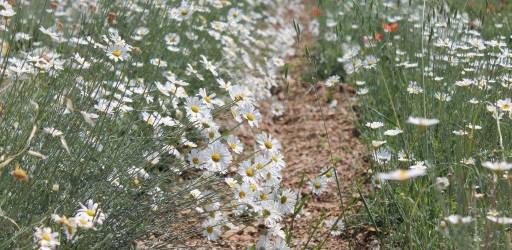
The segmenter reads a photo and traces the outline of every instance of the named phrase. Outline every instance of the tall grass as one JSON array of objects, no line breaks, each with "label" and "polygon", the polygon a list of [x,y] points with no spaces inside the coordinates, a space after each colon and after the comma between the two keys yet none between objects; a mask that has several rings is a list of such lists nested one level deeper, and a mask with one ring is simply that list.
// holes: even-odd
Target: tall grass
[{"label": "tall grass", "polygon": [[[287,39],[263,22],[273,13],[275,3],[244,1],[229,2],[225,1],[61,1],[0,1],[1,26],[0,141],[0,249],[27,248],[83,248],[118,249],[132,247],[151,231],[166,235],[166,241],[171,244],[183,243],[185,239],[202,231],[209,238],[218,238],[209,230],[215,227],[215,232],[229,221],[222,215],[224,210],[232,211],[233,193],[225,191],[225,177],[235,175],[242,159],[252,160],[256,153],[250,152],[217,169],[196,163],[190,156],[193,149],[201,152],[201,160],[208,160],[204,153],[217,147],[227,148],[226,140],[234,131],[224,124],[231,110],[238,126],[261,119],[249,116],[245,108],[254,111],[255,100],[270,96],[269,89],[280,80],[283,63],[276,63],[290,52]],[[272,191],[272,198],[280,192],[277,185]],[[243,220],[233,215],[230,220],[237,222]],[[201,229],[201,219],[209,222]],[[210,158],[218,162],[216,153]]]},{"label": "tall grass", "polygon": [[[510,25],[510,6],[501,1],[375,1],[321,1],[322,13],[317,22],[319,41],[313,51],[318,65],[316,75],[325,77],[337,74],[355,87],[359,97],[360,128],[363,132],[362,137],[373,154],[371,173],[373,190],[369,195],[369,210],[375,219],[370,222],[381,232],[386,246],[429,249],[436,248],[502,249],[510,247],[511,188],[509,172],[511,158],[510,99]],[[415,118],[426,118],[432,120],[420,120]]]}]

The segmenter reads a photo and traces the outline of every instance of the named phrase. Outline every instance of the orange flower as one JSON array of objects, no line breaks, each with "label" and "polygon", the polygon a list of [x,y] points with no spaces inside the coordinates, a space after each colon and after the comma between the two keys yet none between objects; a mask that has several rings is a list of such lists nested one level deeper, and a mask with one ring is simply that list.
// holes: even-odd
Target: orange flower
[{"label": "orange flower", "polygon": [[321,9],[317,6],[316,6],[314,7],[313,7],[312,11],[312,15],[316,17],[318,17],[322,15]]},{"label": "orange flower", "polygon": [[398,29],[398,25],[399,26],[397,22],[394,22],[390,23],[384,23],[383,25],[383,29],[388,32],[394,32]]},{"label": "orange flower", "polygon": [[28,175],[26,171],[22,169],[21,168],[20,164],[16,164],[15,169],[12,171],[11,171],[10,175],[18,180],[23,181],[28,181]]},{"label": "orange flower", "polygon": [[382,41],[384,39],[384,35],[380,32],[375,32],[374,36],[375,38],[375,40],[380,41]]}]

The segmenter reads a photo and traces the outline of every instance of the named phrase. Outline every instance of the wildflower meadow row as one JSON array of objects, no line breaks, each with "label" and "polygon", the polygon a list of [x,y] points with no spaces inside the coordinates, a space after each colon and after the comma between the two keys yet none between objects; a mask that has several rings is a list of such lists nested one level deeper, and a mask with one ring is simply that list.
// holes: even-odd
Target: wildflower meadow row
[{"label": "wildflower meadow row", "polygon": [[[164,1],[128,0],[54,0],[50,1],[0,0],[1,31],[0,134],[0,249],[28,248],[45,249],[119,249],[131,246],[135,240],[141,240],[150,232],[165,232],[167,242],[178,244],[197,231],[209,240],[217,240],[224,230],[243,223],[242,216],[262,221],[267,231],[257,242],[258,248],[287,249],[282,221],[284,216],[295,213],[299,196],[296,191],[280,188],[281,170],[286,166],[279,141],[267,132],[257,129],[263,118],[257,107],[258,100],[271,97],[270,90],[281,82],[286,69],[285,58],[294,54],[295,31],[289,20],[284,19],[285,13],[303,8],[299,1],[243,0],[239,1],[203,0]],[[247,145],[235,135],[237,129],[254,130],[254,137]],[[284,106],[277,102],[271,106],[275,116],[283,115]]]},{"label": "wildflower meadow row", "polygon": [[322,14],[310,23],[318,41],[310,50],[313,76],[323,78],[326,86],[335,86],[337,79],[352,84],[358,96],[357,110],[360,116],[360,130],[372,156],[372,167],[369,172],[373,189],[368,195],[366,206],[367,222],[374,226],[385,246],[412,249],[509,249],[511,216],[510,190],[511,148],[511,85],[510,22],[512,6],[506,1],[463,1],[383,0],[379,1],[320,1]]}]

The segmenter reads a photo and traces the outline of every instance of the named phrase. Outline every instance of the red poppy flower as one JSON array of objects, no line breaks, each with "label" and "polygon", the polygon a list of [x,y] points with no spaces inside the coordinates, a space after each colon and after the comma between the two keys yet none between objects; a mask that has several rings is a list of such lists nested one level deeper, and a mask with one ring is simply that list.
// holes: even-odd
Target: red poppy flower
[{"label": "red poppy flower", "polygon": [[383,25],[383,29],[388,32],[394,32],[398,29],[398,25],[399,26],[397,22],[394,22],[390,23],[384,23]]},{"label": "red poppy flower", "polygon": [[312,15],[316,17],[318,17],[322,15],[321,9],[317,6],[316,6],[314,7],[313,7],[312,11]]},{"label": "red poppy flower", "polygon": [[382,41],[384,39],[384,35],[380,32],[375,32],[374,36],[375,38],[375,40],[380,41]]}]

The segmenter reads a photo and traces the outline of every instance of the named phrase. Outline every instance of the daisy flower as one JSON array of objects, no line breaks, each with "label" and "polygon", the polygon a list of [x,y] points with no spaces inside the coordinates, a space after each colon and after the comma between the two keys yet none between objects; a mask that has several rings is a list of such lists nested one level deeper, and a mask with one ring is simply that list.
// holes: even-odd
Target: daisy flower
[{"label": "daisy flower", "polygon": [[188,97],[185,103],[187,115],[189,116],[192,121],[196,121],[203,117],[205,112],[209,113],[209,111],[206,105],[204,105],[202,101],[197,97]]},{"label": "daisy flower", "polygon": [[208,60],[205,55],[200,55],[201,59],[202,58],[201,62],[205,68],[205,69],[209,70],[216,78],[218,76],[218,72],[217,71],[216,66],[212,65],[214,64]]},{"label": "daisy flower", "polygon": [[221,135],[219,131],[219,126],[215,125],[211,126],[209,126],[203,130],[202,131],[201,133],[211,142],[217,140]]},{"label": "daisy flower", "polygon": [[512,218],[508,217],[500,217],[488,215],[486,218],[489,220],[498,224],[512,224]]},{"label": "daisy flower", "polygon": [[200,96],[204,104],[209,108],[213,108],[213,105],[212,100],[216,95],[217,94],[213,93],[209,95],[207,94],[206,89],[202,88],[200,88],[199,91],[198,96]]},{"label": "daisy flower", "polygon": [[239,138],[233,135],[229,135],[226,140],[227,143],[231,149],[234,153],[239,154],[243,152],[244,146],[242,142],[241,142]]},{"label": "daisy flower", "polygon": [[169,33],[164,36],[164,40],[166,44],[166,45],[171,46],[177,46],[180,42],[180,38],[179,34],[173,33]]},{"label": "daisy flower", "polygon": [[272,113],[274,117],[279,117],[283,115],[284,114],[284,110],[285,108],[283,103],[281,102],[276,101],[271,104],[271,113]]},{"label": "daisy flower", "polygon": [[415,94],[415,95],[423,93],[424,90],[416,83],[418,82],[411,81],[408,86],[407,88],[407,92],[411,94]]},{"label": "daisy flower", "polygon": [[252,104],[245,102],[243,102],[239,107],[239,109],[237,110],[241,117],[243,117],[248,123],[251,127],[258,127],[259,122],[262,118],[260,113]]},{"label": "daisy flower", "polygon": [[219,222],[211,219],[206,219],[208,220],[204,221],[202,225],[203,229],[203,236],[204,236],[209,240],[211,241],[216,240],[220,237],[221,233]]},{"label": "daisy flower", "polygon": [[67,240],[72,240],[77,230],[77,222],[76,218],[73,217],[68,219],[66,216],[60,216],[56,214],[52,214],[51,219],[55,222],[61,225],[64,231]]},{"label": "daisy flower", "polygon": [[385,125],[381,122],[377,121],[378,122],[369,122],[364,125],[367,127],[373,129],[377,129],[382,127]]},{"label": "daisy flower", "polygon": [[246,160],[241,163],[239,167],[239,173],[242,177],[244,181],[245,182],[250,183],[256,180],[257,174],[257,170],[252,164],[250,160]]},{"label": "daisy flower", "polygon": [[265,200],[267,201],[263,201],[259,204],[261,205],[258,209],[258,215],[262,218],[265,225],[268,226],[272,225],[282,220],[282,215],[279,210],[275,201],[271,200]]},{"label": "daisy flower", "polygon": [[320,174],[321,172],[323,177],[327,178],[327,181],[330,181],[334,179],[335,173],[334,175],[334,170],[333,168],[329,166],[327,166],[323,167],[320,171]]},{"label": "daisy flower", "polygon": [[[250,93],[246,88],[239,85],[234,85],[230,87],[229,86],[228,90],[230,97],[233,101],[235,101],[239,102],[245,100],[248,96],[249,98],[249,93]],[[218,81],[220,85],[221,83],[221,88],[224,81],[219,82],[219,79]],[[226,84],[230,83],[228,82],[229,83],[225,83]]]},{"label": "daisy flower", "polygon": [[333,218],[325,221],[325,225],[326,229],[330,231],[330,234],[334,236],[338,236],[342,234],[342,233],[345,229],[345,224],[341,219],[337,219]]},{"label": "daisy flower", "polygon": [[168,65],[168,63],[166,61],[159,58],[153,58],[150,60],[150,64],[151,64],[158,67],[162,68],[166,68]]},{"label": "daisy flower", "polygon": [[423,118],[415,117],[409,117],[407,121],[407,123],[415,125],[421,127],[426,127],[438,124],[440,120],[436,119]]},{"label": "daisy flower", "polygon": [[274,138],[269,134],[263,132],[255,137],[260,149],[265,152],[279,152],[281,148],[281,144]]},{"label": "daisy flower", "polygon": [[281,175],[279,170],[275,168],[270,167],[267,167],[263,168],[258,172],[259,180],[263,182],[262,184],[264,184],[267,186],[278,186],[281,181]]},{"label": "daisy flower", "polygon": [[324,85],[328,87],[331,87],[338,83],[339,83],[340,79],[340,76],[336,75],[334,75],[330,77],[325,81]]},{"label": "daisy flower", "polygon": [[511,169],[512,169],[512,163],[502,162],[493,162],[487,161],[482,163],[482,166],[494,171],[507,171]]},{"label": "daisy flower", "polygon": [[191,17],[193,13],[193,6],[186,1],[182,1],[181,5],[177,8],[175,8],[171,9],[171,16],[176,20],[182,22],[180,21],[184,21]]},{"label": "daisy flower", "polygon": [[235,184],[234,193],[235,191],[235,199],[242,203],[250,203],[252,200],[253,192],[247,183],[242,183],[244,184]]},{"label": "daisy flower", "polygon": [[125,46],[117,44],[115,44],[108,46],[105,50],[105,52],[109,59],[113,60],[114,62],[123,61],[127,60],[130,56],[129,52],[128,54],[129,49],[125,44]]},{"label": "daisy flower", "polygon": [[384,135],[389,136],[396,136],[404,132],[401,129],[397,128],[394,129],[391,129],[384,132]]},{"label": "daisy flower", "polygon": [[233,8],[228,11],[228,20],[232,22],[238,22],[242,17],[242,13],[240,9],[236,8]]},{"label": "daisy flower", "polygon": [[276,202],[277,206],[281,213],[286,214],[292,213],[294,209],[297,197],[297,195],[293,190],[289,189],[286,189],[281,191],[279,195],[277,195],[276,200]]},{"label": "daisy flower", "polygon": [[216,141],[208,146],[204,151],[205,166],[207,170],[215,172],[225,172],[227,167],[232,161],[232,157],[227,147],[220,142]]},{"label": "daisy flower", "polygon": [[453,214],[455,215],[450,215],[446,217],[445,216],[445,220],[449,222],[451,224],[465,224],[469,223],[473,221],[473,218],[470,216],[464,216]]},{"label": "daisy flower", "polygon": [[42,250],[43,249],[55,249],[60,245],[59,238],[58,240],[59,233],[57,232],[52,232],[52,229],[48,227],[38,227],[37,229],[36,227],[34,234],[35,240]]},{"label": "daisy flower", "polygon": [[375,151],[373,155],[374,160],[379,164],[384,164],[390,161],[392,157],[392,156],[391,152],[383,149],[378,149],[380,150]]},{"label": "daisy flower", "polygon": [[505,98],[507,99],[499,100],[497,102],[497,106],[501,111],[506,112],[511,112],[512,110],[512,103],[510,98]]},{"label": "daisy flower", "polygon": [[378,148],[380,147],[386,143],[388,143],[384,140],[374,140],[372,141],[372,145],[374,148]]},{"label": "daisy flower", "polygon": [[5,18],[9,18],[15,15],[16,13],[13,9],[11,4],[8,3],[10,2],[3,0],[1,0],[0,3],[0,16],[4,17]]},{"label": "daisy flower", "polygon": [[378,179],[383,180],[396,180],[401,181],[406,180],[420,176],[422,176],[426,174],[426,169],[424,168],[415,168],[417,169],[404,170],[400,169],[396,170],[386,173],[379,173],[377,176]]},{"label": "daisy flower", "polygon": [[75,214],[74,220],[75,218],[77,227],[85,229],[93,229],[94,227],[94,225],[93,218],[89,216],[86,214],[81,213],[76,215]]},{"label": "daisy flower", "polygon": [[269,166],[272,168],[274,168],[279,171],[285,167],[286,165],[286,161],[285,163],[284,157],[282,153],[275,151],[277,152],[270,152],[265,155],[265,158],[270,158],[271,162],[270,160]]},{"label": "daisy flower", "polygon": [[80,203],[81,208],[78,211],[77,217],[84,216],[89,216],[93,222],[99,224],[99,225],[103,224],[103,223],[106,218],[106,214],[102,212],[103,211],[99,208],[99,204],[94,202],[91,198],[86,202],[86,206]]},{"label": "daisy flower", "polygon": [[319,195],[323,192],[324,192],[327,185],[327,180],[325,177],[321,176],[320,177],[316,177],[313,179],[309,181],[309,186],[314,195]]}]

